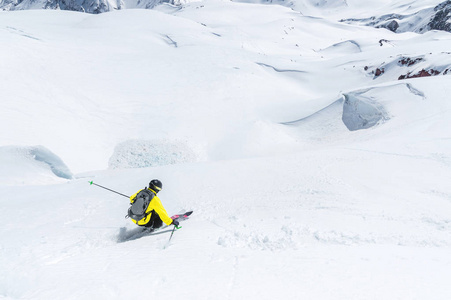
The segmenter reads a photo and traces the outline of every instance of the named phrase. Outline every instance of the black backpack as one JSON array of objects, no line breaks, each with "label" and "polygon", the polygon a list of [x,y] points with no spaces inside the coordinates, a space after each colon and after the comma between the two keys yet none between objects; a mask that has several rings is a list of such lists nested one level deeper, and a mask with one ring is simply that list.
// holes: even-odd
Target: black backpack
[{"label": "black backpack", "polygon": [[143,219],[148,215],[146,211],[152,199],[154,198],[155,194],[151,191],[146,188],[142,190],[136,195],[136,196],[131,206],[128,211],[128,217],[129,217],[137,222]]}]

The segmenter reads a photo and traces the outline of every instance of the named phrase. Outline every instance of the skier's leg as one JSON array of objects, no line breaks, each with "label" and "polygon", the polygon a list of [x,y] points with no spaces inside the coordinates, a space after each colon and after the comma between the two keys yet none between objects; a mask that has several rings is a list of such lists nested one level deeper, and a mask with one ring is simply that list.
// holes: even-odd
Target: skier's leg
[{"label": "skier's leg", "polygon": [[154,211],[153,211],[149,221],[148,223],[143,226],[153,229],[156,229],[162,226],[162,221],[158,214]]},{"label": "skier's leg", "polygon": [[163,224],[163,222],[158,214],[154,211],[152,215],[153,218],[154,216],[153,227],[154,228],[160,228]]}]

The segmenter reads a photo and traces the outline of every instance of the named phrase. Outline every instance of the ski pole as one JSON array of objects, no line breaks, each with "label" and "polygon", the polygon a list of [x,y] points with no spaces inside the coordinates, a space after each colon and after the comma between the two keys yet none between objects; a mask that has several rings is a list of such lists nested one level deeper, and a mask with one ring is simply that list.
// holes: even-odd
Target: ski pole
[{"label": "ski pole", "polygon": [[175,225],[174,224],[174,228],[173,229],[170,237],[168,243],[171,241],[173,234],[175,230],[175,229],[179,229],[182,227],[179,227]]},{"label": "ski pole", "polygon": [[92,182],[94,181],[89,181],[90,185],[94,185],[102,188],[115,193],[121,195],[125,197],[130,198],[129,196],[123,194],[113,190],[97,184],[95,183]]}]

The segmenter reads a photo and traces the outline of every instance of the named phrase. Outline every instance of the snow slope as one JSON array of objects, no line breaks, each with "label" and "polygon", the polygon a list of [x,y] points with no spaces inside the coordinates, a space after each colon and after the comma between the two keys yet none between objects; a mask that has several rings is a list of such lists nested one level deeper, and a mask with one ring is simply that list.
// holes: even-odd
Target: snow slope
[{"label": "snow slope", "polygon": [[[153,10],[130,10],[91,15],[62,11],[29,11],[1,12],[0,25],[1,59],[0,103],[0,299],[127,299],[132,297],[210,299],[450,299],[451,290],[447,280],[451,274],[451,132],[450,77],[443,71],[451,65],[449,32],[399,33],[339,22],[338,14],[356,16],[378,3],[347,1],[345,6],[330,6],[328,1],[307,1],[304,6],[317,13],[315,17],[278,5],[216,1],[193,3],[180,7],[162,5]],[[168,243],[169,233],[118,243],[120,233],[137,227],[124,217],[129,206],[127,198],[88,184],[92,181],[130,196],[155,177],[163,182],[162,200],[169,214],[194,209],[193,215]],[[415,74],[423,69],[441,70],[434,76],[398,80],[400,75]],[[412,65],[397,63],[407,57],[423,59]],[[396,0],[397,8],[421,4]]]}]

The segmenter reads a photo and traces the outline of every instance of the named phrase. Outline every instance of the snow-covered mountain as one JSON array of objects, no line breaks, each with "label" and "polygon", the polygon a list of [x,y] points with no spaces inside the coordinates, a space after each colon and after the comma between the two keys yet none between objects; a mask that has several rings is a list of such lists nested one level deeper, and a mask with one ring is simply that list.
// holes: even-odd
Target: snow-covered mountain
[{"label": "snow-covered mountain", "polygon": [[[421,33],[433,30],[451,31],[451,26],[449,21],[451,17],[451,1],[435,0],[421,1],[420,5],[413,2],[409,3],[402,1],[366,1],[363,6],[359,1],[345,0],[330,1],[326,0],[293,0],[289,1],[283,0],[234,0],[238,2],[248,3],[275,4],[289,7],[305,15],[317,16],[326,14],[330,16],[338,13],[353,17],[342,19],[343,22],[361,24],[378,28],[386,28],[394,32],[407,32],[411,31]],[[190,2],[194,2],[198,0],[69,0],[1,0],[0,9],[5,10],[51,9],[76,11],[97,14],[117,10],[136,8],[151,9],[161,4],[166,3],[176,6],[180,6]],[[367,15],[373,13],[379,11],[378,15]],[[368,17],[355,17],[362,14]]]},{"label": "snow-covered mountain", "polygon": [[449,32],[451,31],[451,25],[450,21],[451,17],[451,1],[447,0],[447,1],[442,2],[433,7],[429,7],[425,8],[405,14],[395,13],[385,14],[381,16],[373,16],[366,18],[355,18],[342,20],[349,23],[358,23],[379,28],[386,28],[395,32],[412,32],[423,33],[432,30],[441,30]]},{"label": "snow-covered mountain", "polygon": [[151,9],[160,4],[167,3],[178,6],[187,2],[183,0],[0,0],[0,10],[17,10],[40,9],[63,10],[75,11],[96,14],[117,10],[133,8]]},{"label": "snow-covered mountain", "polygon": [[[0,75],[0,299],[127,299],[132,297],[202,299],[450,299],[451,197],[451,83],[450,33],[445,31],[395,32],[356,20],[393,14],[409,15],[436,7],[441,1],[357,1],[239,2],[209,0],[178,5],[162,4],[151,10],[140,9],[112,11],[100,14],[86,14],[58,9],[6,11],[0,13]],[[136,230],[136,225],[124,217],[130,204],[127,198],[89,184],[94,182],[129,196],[157,177],[163,182],[162,201],[170,215],[186,210],[195,212],[174,234],[170,243],[168,232],[123,242],[123,233]],[[97,9],[86,2],[85,11]]]}]

